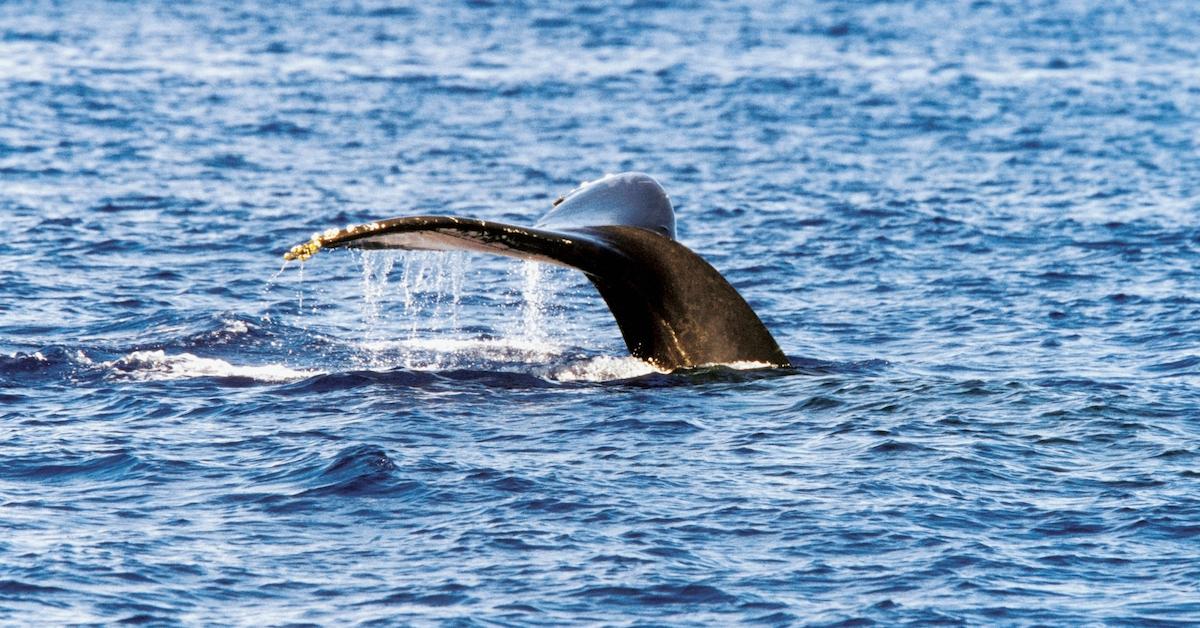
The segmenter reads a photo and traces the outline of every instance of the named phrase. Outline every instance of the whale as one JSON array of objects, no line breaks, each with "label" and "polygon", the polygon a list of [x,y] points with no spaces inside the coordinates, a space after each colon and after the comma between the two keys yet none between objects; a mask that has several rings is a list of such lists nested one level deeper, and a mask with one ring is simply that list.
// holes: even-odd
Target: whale
[{"label": "whale", "polygon": [[717,270],[696,253],[677,241],[675,211],[665,189],[653,178],[645,173],[625,172],[587,182],[557,200],[542,218],[529,227],[467,217],[424,215],[400,217],[325,231],[285,252],[285,260],[305,261],[322,249],[343,248],[370,250],[465,251],[493,254],[568,267],[584,273],[612,313],[630,354],[664,371],[743,363],[782,368],[791,365],[778,344],[749,304]]}]

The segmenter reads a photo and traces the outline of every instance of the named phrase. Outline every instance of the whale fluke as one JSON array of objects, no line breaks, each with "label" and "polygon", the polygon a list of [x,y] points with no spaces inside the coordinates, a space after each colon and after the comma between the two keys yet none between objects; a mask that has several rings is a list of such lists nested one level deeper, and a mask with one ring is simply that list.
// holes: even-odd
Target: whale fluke
[{"label": "whale fluke", "polygon": [[328,231],[292,248],[284,258],[306,260],[322,248],[388,249],[485,252],[574,268],[584,272],[610,308],[631,354],[665,370],[740,362],[757,362],[782,367],[790,363],[753,310],[720,273],[691,250],[675,241],[675,217],[670,201],[662,187],[651,177],[638,173],[623,173],[587,183],[565,196],[533,227],[449,216],[410,216]]}]

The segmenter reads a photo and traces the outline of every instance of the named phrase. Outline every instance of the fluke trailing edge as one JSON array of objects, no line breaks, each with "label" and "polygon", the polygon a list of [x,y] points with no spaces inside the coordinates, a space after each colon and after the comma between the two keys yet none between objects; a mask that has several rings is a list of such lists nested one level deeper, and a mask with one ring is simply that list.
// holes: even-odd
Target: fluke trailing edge
[{"label": "fluke trailing edge", "polygon": [[433,250],[462,250],[492,253],[564,266],[581,270],[595,286],[611,310],[632,355],[667,370],[714,364],[756,362],[787,367],[788,360],[764,325],[742,297],[709,263],[675,240],[675,217],[669,198],[657,181],[642,173],[622,173],[585,184],[562,198],[533,228],[475,219],[443,216],[402,217],[341,229],[332,229],[292,248],[284,258],[305,260],[322,248]]}]

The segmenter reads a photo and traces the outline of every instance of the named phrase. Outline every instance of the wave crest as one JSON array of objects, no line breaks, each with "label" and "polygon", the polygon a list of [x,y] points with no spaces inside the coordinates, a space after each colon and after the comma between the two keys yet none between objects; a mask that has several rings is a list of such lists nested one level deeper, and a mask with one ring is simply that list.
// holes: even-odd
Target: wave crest
[{"label": "wave crest", "polygon": [[243,378],[266,382],[283,382],[302,379],[315,375],[320,371],[300,370],[277,364],[254,366],[235,365],[221,359],[200,357],[189,353],[170,355],[161,350],[135,351],[118,359],[102,364],[117,376],[138,381],[154,381],[209,377],[226,378]]}]

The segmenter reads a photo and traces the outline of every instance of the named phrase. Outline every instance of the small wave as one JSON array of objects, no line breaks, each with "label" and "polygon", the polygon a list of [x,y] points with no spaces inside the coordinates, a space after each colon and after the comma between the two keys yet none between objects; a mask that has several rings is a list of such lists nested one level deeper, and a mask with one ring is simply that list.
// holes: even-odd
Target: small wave
[{"label": "small wave", "polygon": [[240,154],[234,153],[220,153],[201,160],[199,163],[204,166],[219,170],[236,170],[263,171],[267,170],[263,166],[252,161]]},{"label": "small wave", "polygon": [[373,497],[378,498],[419,498],[427,493],[424,483],[400,476],[401,469],[385,450],[375,445],[363,444],[343,449],[331,459],[308,455],[271,468],[256,478],[249,491],[227,494],[221,500],[230,503],[248,503],[260,505],[270,511],[282,513],[304,511],[313,508],[313,499],[326,498]]},{"label": "small wave", "polygon": [[283,136],[299,138],[307,137],[312,134],[312,130],[308,128],[287,120],[271,119],[258,124],[239,125],[234,127],[234,131],[244,135],[277,136]]},{"label": "small wave", "polygon": [[193,205],[195,201],[186,201],[169,197],[135,194],[123,196],[103,198],[99,205],[92,207],[93,211],[108,213],[136,210],[153,210],[164,209],[181,204],[185,206]]},{"label": "small wave", "polygon": [[41,370],[47,368],[52,362],[40,351],[36,351],[32,353],[20,352],[5,356],[0,356],[0,372],[25,372]]},{"label": "small wave", "polygon": [[0,580],[0,594],[11,595],[36,595],[43,596],[49,594],[66,593],[66,589],[54,586],[47,586],[9,579]]},{"label": "small wave", "polygon": [[90,458],[59,460],[23,465],[21,460],[14,461],[9,470],[10,476],[43,482],[54,482],[78,479],[101,480],[113,480],[126,478],[145,470],[148,466],[145,462],[132,454],[121,451],[112,453],[98,455]]},{"label": "small wave", "polygon": [[41,378],[63,376],[74,372],[78,369],[92,366],[94,362],[81,350],[64,346],[52,345],[31,353],[19,352],[9,355],[0,355],[0,381],[11,379]]},{"label": "small wave", "polygon": [[1181,371],[1187,371],[1200,364],[1200,355],[1192,355],[1181,358],[1153,364],[1143,367],[1148,371],[1154,372],[1169,373]]},{"label": "small wave", "polygon": [[573,594],[580,597],[601,598],[612,604],[637,606],[654,605],[712,605],[731,604],[737,601],[736,597],[718,588],[705,584],[695,583],[682,585],[672,584],[660,584],[643,587],[621,586],[594,586],[575,591]]},{"label": "small wave", "polygon": [[105,362],[101,365],[112,370],[116,375],[137,381],[154,381],[212,377],[244,378],[267,382],[280,382],[297,380],[317,375],[319,371],[297,370],[281,365],[245,366],[235,365],[220,359],[199,357],[188,353],[168,355],[162,350],[149,351],[136,351],[116,360]]},{"label": "small wave", "polygon": [[397,478],[398,467],[382,448],[370,445],[359,445],[344,450],[313,479],[310,487],[296,496],[301,497],[326,496],[381,496],[403,494],[421,488],[418,483]]}]

